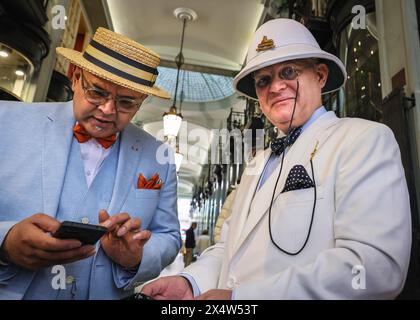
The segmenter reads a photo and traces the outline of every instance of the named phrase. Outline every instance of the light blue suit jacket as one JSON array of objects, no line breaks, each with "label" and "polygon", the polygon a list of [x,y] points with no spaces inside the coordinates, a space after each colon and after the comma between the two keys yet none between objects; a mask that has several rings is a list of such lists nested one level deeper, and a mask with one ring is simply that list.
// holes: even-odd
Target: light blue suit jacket
[{"label": "light blue suit jacket", "polygon": [[[144,248],[142,261],[137,273],[132,278],[124,278],[120,268],[107,257],[101,249],[97,252],[92,265],[102,265],[102,268],[93,268],[89,293],[89,299],[113,299],[121,297],[124,291],[159,275],[160,271],[173,261],[179,251],[181,242],[177,212],[177,180],[174,162],[159,164],[156,158],[157,151],[167,147],[145,132],[130,124],[121,132],[119,157],[113,193],[108,209],[109,214],[124,212],[142,219],[142,229],[149,229],[153,235]],[[34,103],[30,104],[0,101],[0,245],[14,224],[36,213],[43,213],[56,217],[70,148],[73,137],[72,128],[75,122],[73,114],[73,103]],[[0,299],[22,299],[35,274],[18,266],[11,264],[7,266],[0,266]],[[158,172],[164,183],[161,190],[153,190],[137,189],[137,180],[140,172],[147,178]],[[114,277],[116,287],[108,288],[100,283],[100,279],[111,273]],[[172,152],[168,150],[169,158],[173,159]]]}]

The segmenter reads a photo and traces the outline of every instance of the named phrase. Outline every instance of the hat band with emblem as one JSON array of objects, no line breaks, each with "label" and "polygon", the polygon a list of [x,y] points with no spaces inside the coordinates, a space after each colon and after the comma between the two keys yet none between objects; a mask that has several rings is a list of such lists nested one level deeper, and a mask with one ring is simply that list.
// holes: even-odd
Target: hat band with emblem
[{"label": "hat band with emblem", "polygon": [[322,94],[333,92],[344,86],[347,76],[345,67],[339,58],[321,49],[315,38],[307,28],[302,24],[294,20],[290,19],[279,18],[268,21],[258,28],[249,47],[245,66],[233,80],[233,85],[236,90],[251,99],[258,100],[255,88],[253,73],[258,70],[280,63],[298,60],[316,58],[322,63],[328,65],[329,73],[326,83],[322,90]]}]

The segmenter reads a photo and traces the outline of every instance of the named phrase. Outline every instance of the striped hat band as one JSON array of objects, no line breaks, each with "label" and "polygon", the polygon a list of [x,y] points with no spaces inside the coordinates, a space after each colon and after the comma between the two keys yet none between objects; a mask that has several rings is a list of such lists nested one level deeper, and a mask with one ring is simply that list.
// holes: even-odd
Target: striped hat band
[{"label": "striped hat band", "polygon": [[157,69],[141,63],[119,53],[105,46],[92,39],[88,46],[84,52],[83,57],[90,62],[98,67],[103,69],[117,76],[136,83],[150,87],[153,87],[154,84],[158,75],[158,71]]},{"label": "striped hat band", "polygon": [[57,47],[56,52],[75,66],[85,70],[102,79],[110,82],[118,86],[124,87],[143,94],[154,96],[160,98],[169,99],[170,95],[167,91],[156,86],[156,82],[158,75],[157,69],[160,62],[160,57],[156,52],[125,36],[104,28],[99,27],[96,31],[86,49],[82,52],[73,49],[62,47]]}]

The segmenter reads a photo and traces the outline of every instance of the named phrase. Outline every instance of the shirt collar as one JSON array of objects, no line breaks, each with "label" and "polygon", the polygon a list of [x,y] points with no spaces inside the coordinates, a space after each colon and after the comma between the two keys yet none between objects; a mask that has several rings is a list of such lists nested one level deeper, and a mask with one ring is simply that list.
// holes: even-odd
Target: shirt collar
[{"label": "shirt collar", "polygon": [[302,127],[302,132],[305,130],[321,116],[326,113],[327,113],[327,111],[324,106],[322,106],[315,110],[315,111],[310,118]]}]

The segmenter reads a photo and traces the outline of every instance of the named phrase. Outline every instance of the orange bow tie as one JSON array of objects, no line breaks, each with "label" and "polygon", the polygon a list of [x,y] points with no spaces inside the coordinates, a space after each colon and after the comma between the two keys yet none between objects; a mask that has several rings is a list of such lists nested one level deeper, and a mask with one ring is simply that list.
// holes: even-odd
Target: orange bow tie
[{"label": "orange bow tie", "polygon": [[[86,130],[77,123],[73,128],[73,132],[75,137],[79,143],[84,143],[91,139],[93,137],[87,133]],[[112,136],[104,138],[95,138],[98,142],[103,148],[107,149],[112,146],[115,142],[117,138],[116,134],[112,135]]]}]

